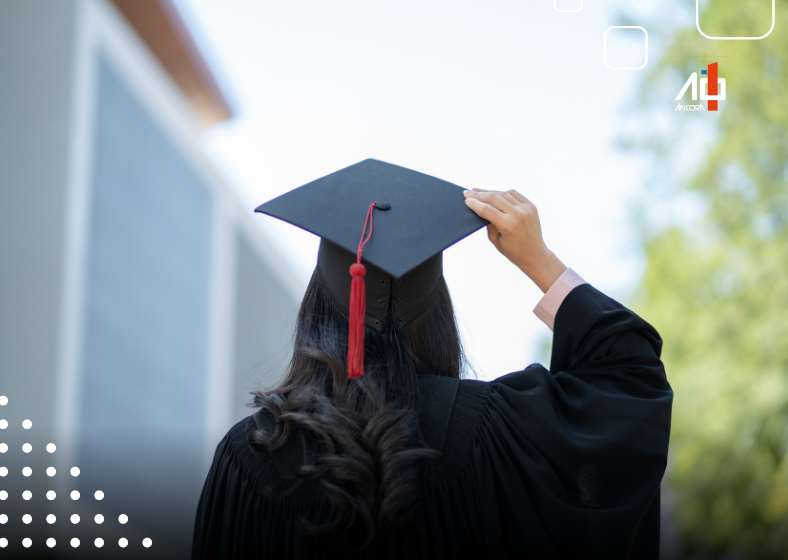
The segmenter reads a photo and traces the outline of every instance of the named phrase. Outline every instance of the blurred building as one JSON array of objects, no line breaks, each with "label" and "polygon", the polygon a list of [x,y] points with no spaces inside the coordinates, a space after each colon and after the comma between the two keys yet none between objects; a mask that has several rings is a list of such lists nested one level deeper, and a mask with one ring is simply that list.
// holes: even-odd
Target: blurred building
[{"label": "blurred building", "polygon": [[[289,359],[292,328],[302,288],[257,227],[251,206],[241,203],[201,154],[199,138],[203,128],[231,117],[231,106],[171,0],[2,0],[0,12],[0,393],[9,399],[0,414],[9,423],[0,438],[9,448],[0,458],[8,473],[0,482],[9,495],[0,508],[10,519],[0,527],[0,537],[9,541],[3,557],[114,557],[120,538],[128,538],[127,558],[186,557],[198,498],[216,444],[235,421],[248,415],[249,391],[275,382]],[[57,540],[53,549],[44,545],[47,537]],[[74,465],[81,469],[78,478],[68,473]],[[47,514],[57,515],[54,525],[44,521]],[[44,450],[49,442],[58,446],[53,454]],[[51,465],[58,471],[52,478],[44,473]],[[153,540],[150,549],[141,545],[145,536]],[[31,538],[31,548],[22,547],[22,538]],[[32,467],[31,477],[21,474],[24,466]],[[24,419],[33,421],[30,430],[21,427]],[[21,521],[25,513],[33,515],[31,524]],[[117,521],[120,514],[129,515],[126,525]],[[103,549],[95,548],[96,537],[104,540]],[[49,490],[57,492],[54,500],[44,498]],[[69,521],[76,512],[81,523]],[[69,543],[79,537],[78,549]]]}]

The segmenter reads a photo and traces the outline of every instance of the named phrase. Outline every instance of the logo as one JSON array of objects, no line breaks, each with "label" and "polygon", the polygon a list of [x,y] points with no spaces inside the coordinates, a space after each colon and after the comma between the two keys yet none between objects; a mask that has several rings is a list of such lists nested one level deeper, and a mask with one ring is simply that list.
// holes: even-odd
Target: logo
[{"label": "logo", "polygon": [[[726,79],[718,77],[718,62],[707,65],[707,70],[702,70],[702,74],[708,77],[700,79],[700,99],[707,101],[707,108],[704,108],[702,104],[686,105],[678,104],[674,111],[718,111],[718,101],[726,100]],[[698,97],[698,77],[696,72],[693,72],[675,99],[680,102],[691,85],[691,97],[693,101],[697,101]]]}]

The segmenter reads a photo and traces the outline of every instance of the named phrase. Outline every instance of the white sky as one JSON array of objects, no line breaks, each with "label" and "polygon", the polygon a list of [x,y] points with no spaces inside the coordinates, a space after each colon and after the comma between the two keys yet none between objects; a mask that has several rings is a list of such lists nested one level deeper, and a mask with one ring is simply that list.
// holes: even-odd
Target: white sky
[{"label": "white sky", "polygon": [[[178,1],[234,99],[236,118],[207,131],[204,139],[205,151],[248,204],[250,212],[260,203],[369,156],[407,167],[471,188],[516,189],[533,201],[540,213],[545,241],[564,263],[611,297],[624,299],[641,269],[638,250],[629,239],[628,202],[643,186],[640,168],[632,158],[615,150],[613,139],[620,130],[623,105],[630,99],[640,72],[608,70],[603,61],[603,38],[618,9],[633,9],[621,1],[595,0],[575,13],[557,13],[552,0],[436,1],[340,1],[182,0]],[[490,379],[539,361],[550,366],[541,349],[551,332],[531,311],[543,293],[493,248],[483,229],[444,252],[445,276],[452,294],[468,356],[481,379]],[[305,286],[316,260],[318,237],[259,214],[260,226],[286,251]],[[609,56],[637,60],[643,46],[616,42]],[[560,7],[573,8],[577,0],[556,0]],[[656,60],[653,44],[649,45],[649,60]],[[655,2],[640,3],[640,14]]]}]

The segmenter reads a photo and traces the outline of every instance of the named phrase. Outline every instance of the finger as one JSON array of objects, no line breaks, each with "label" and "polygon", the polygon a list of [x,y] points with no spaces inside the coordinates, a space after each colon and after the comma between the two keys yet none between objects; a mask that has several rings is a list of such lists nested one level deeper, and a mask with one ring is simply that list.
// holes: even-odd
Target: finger
[{"label": "finger", "polygon": [[479,216],[484,219],[485,219],[494,224],[500,224],[505,219],[506,215],[493,206],[482,201],[475,197],[469,197],[465,199],[466,205],[470,208]]},{"label": "finger", "polygon": [[516,190],[514,189],[509,189],[511,190],[506,191],[517,200],[522,203],[530,203],[530,201],[523,195]]},{"label": "finger", "polygon": [[496,191],[485,191],[487,192],[478,193],[474,195],[476,199],[493,206],[498,210],[506,214],[513,214],[516,210],[516,203],[514,203],[505,196]]},{"label": "finger", "polygon": [[515,207],[521,206],[522,202],[512,195],[510,191],[494,191],[507,200]]},{"label": "finger", "polygon": [[495,191],[511,202],[513,206],[522,211],[528,209],[537,210],[533,203],[520,193],[513,189],[509,190],[504,192],[499,191]]}]

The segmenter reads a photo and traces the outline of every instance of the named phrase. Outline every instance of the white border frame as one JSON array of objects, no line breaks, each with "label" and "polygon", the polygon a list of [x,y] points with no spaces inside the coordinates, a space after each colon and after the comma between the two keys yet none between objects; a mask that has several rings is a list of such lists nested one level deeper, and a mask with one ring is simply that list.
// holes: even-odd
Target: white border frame
[{"label": "white border frame", "polygon": [[[607,68],[615,70],[639,70],[645,68],[648,62],[648,34],[644,27],[638,26],[612,26],[607,28],[604,35],[604,61]],[[643,31],[645,36],[645,60],[642,66],[636,67],[613,67],[608,64],[607,59],[607,51],[606,44],[607,34],[612,29],[639,29]]]},{"label": "white border frame", "polygon": [[764,38],[771,34],[775,26],[775,0],[772,0],[772,22],[771,27],[765,35],[758,37],[717,37],[706,35],[701,29],[699,23],[699,4],[700,0],[696,0],[696,28],[703,37],[713,40],[759,40]]},{"label": "white border frame", "polygon": [[580,0],[580,7],[577,9],[572,10],[560,9],[557,6],[557,1],[559,0],[554,0],[554,9],[558,12],[569,12],[569,13],[582,11],[583,5],[583,0]]}]

